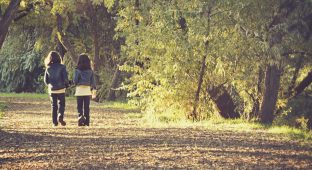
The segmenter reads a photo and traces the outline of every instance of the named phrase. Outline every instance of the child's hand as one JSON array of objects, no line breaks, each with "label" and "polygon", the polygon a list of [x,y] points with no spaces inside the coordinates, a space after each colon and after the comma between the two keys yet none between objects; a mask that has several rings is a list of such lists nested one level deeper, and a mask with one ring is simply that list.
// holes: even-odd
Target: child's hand
[{"label": "child's hand", "polygon": [[96,90],[92,90],[92,99],[96,99]]}]

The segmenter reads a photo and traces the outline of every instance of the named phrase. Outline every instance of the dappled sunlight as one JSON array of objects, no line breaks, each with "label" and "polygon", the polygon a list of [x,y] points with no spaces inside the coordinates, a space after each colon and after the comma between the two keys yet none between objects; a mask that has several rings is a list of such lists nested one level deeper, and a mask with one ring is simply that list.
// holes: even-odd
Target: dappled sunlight
[{"label": "dappled sunlight", "polygon": [[[8,103],[5,115],[1,122],[0,158],[3,168],[12,167],[19,167],[25,169],[44,169],[48,168],[57,169],[106,168],[138,169],[147,168],[184,168],[195,167],[201,169],[216,167],[226,169],[230,167],[267,168],[277,167],[281,168],[311,168],[312,162],[312,148],[308,146],[300,146],[297,141],[281,140],[278,136],[261,131],[253,131],[249,130],[235,131],[230,130],[244,125],[239,123],[226,126],[221,123],[208,125],[209,122],[192,123],[187,121],[170,124],[147,124],[144,120],[142,113],[120,107],[103,107],[99,104],[91,103],[91,123],[89,127],[78,127],[75,101],[68,101],[65,113],[65,119],[67,126],[52,127],[50,108],[49,100],[40,102],[35,99],[28,99],[28,103],[18,98],[6,98],[0,97],[1,101]],[[64,157],[69,158],[69,161],[64,161]]]}]

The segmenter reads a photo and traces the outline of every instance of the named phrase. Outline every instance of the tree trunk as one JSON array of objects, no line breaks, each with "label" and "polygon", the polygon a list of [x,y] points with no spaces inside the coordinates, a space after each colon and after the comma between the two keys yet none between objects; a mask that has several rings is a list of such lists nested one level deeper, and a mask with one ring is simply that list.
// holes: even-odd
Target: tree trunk
[{"label": "tree trunk", "polygon": [[303,62],[303,60],[304,62],[303,57],[300,57],[297,63],[296,64],[294,73],[292,79],[288,88],[287,97],[293,96],[294,91],[293,91],[298,77],[300,69],[302,68]]},{"label": "tree trunk", "polygon": [[99,73],[100,57],[99,34],[99,30],[98,29],[99,27],[97,15],[97,11],[96,7],[94,7],[92,3],[89,0],[89,17],[91,21],[91,28],[93,43],[93,50],[94,54],[93,59],[93,67],[95,74],[95,78],[98,85],[100,81]]},{"label": "tree trunk", "polygon": [[309,86],[312,82],[312,71],[310,71],[306,77],[296,86],[294,90],[295,92],[295,96],[296,96],[303,92],[305,88]]},{"label": "tree trunk", "polygon": [[232,97],[229,93],[224,87],[225,86],[221,85],[217,87],[212,87],[211,89],[207,89],[208,92],[211,98],[215,103],[216,104],[220,114],[223,118],[229,119],[233,119],[241,117],[240,116],[240,115],[236,110],[237,106],[238,107],[234,102]]},{"label": "tree trunk", "polygon": [[262,87],[264,75],[264,71],[262,67],[259,67],[258,76],[257,88],[257,92],[260,96],[263,92],[263,91]]},{"label": "tree trunk", "polygon": [[3,15],[3,17],[1,13],[0,14],[0,49],[1,49],[4,42],[7,34],[8,32],[9,27],[12,22],[17,11],[19,7],[21,0],[11,0]]},{"label": "tree trunk", "polygon": [[59,40],[62,44],[64,48],[68,51],[73,63],[76,64],[77,64],[78,60],[78,56],[77,53],[76,53],[74,48],[67,38],[63,32],[63,20],[61,15],[60,14],[56,14],[57,19],[57,23],[58,37]]},{"label": "tree trunk", "polygon": [[119,69],[117,67],[113,77],[111,85],[111,88],[109,89],[108,96],[107,100],[111,101],[116,100],[116,96],[114,88],[115,90],[118,86],[118,81],[120,77],[120,73],[121,73]]},{"label": "tree trunk", "polygon": [[259,118],[260,103],[261,101],[260,102],[260,97],[263,93],[263,89],[262,87],[264,76],[264,72],[262,68],[260,66],[259,68],[258,75],[257,90],[256,94],[250,94],[248,95],[252,98],[253,104],[252,110],[250,115],[250,119],[255,118]]},{"label": "tree trunk", "polygon": [[311,113],[308,117],[307,128],[311,130],[312,128],[312,115]]},{"label": "tree trunk", "polygon": [[249,120],[250,119],[256,118],[257,119],[259,117],[260,103],[259,99],[253,96],[252,101],[253,99],[253,105],[252,110],[250,116]]},{"label": "tree trunk", "polygon": [[[199,116],[198,115],[197,110],[199,99],[201,88],[205,72],[206,68],[206,60],[208,53],[209,42],[207,39],[205,42],[205,51],[206,55],[205,53],[203,57],[202,56],[201,68],[199,74],[197,89],[195,93],[195,97],[193,106],[193,110],[191,114],[188,116],[191,116],[193,120],[199,120]],[[208,10],[207,8],[206,16],[208,20],[207,30],[206,37],[207,35],[207,38],[210,33],[210,26],[211,12],[211,8],[209,8]]]},{"label": "tree trunk", "polygon": [[65,55],[67,51],[63,45],[59,40],[56,35],[55,39],[56,43],[56,48],[55,49],[60,55],[63,61]]},{"label": "tree trunk", "polygon": [[196,90],[194,103],[193,110],[192,114],[191,115],[193,119],[194,120],[199,120],[199,117],[197,113],[197,108],[199,100],[199,97],[201,89],[202,84],[205,71],[206,67],[206,60],[207,56],[205,56],[207,55],[203,56],[202,60],[201,67],[199,75],[197,90]]},{"label": "tree trunk", "polygon": [[274,118],[274,113],[278,97],[278,93],[280,85],[280,79],[281,75],[280,71],[277,67],[276,65],[269,66],[268,65],[266,69],[265,80],[265,85],[264,94],[261,106],[260,114],[261,122],[264,123],[272,123]]}]

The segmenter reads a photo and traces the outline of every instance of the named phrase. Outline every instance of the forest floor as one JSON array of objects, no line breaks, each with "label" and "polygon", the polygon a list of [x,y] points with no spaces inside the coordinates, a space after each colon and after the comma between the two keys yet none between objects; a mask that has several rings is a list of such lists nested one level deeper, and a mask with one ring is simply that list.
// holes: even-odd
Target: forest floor
[{"label": "forest floor", "polygon": [[42,98],[0,97],[0,102],[6,103],[7,107],[4,115],[0,121],[0,169],[129,169],[256,169],[312,169],[312,145],[304,144],[299,140],[288,140],[279,135],[268,133],[264,131],[235,131],[220,129],[211,129],[196,127],[183,128],[179,127],[154,128],[142,126],[140,116],[128,116],[138,112],[130,108],[104,107],[103,104],[91,102],[91,122],[90,127],[77,127],[76,103],[74,99],[67,100],[65,119],[67,126],[52,127],[49,98]]}]

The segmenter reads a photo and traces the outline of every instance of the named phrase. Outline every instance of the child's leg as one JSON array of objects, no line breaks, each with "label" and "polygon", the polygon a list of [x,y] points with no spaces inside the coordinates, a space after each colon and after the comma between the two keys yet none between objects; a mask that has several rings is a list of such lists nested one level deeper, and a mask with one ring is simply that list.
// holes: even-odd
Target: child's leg
[{"label": "child's leg", "polygon": [[78,117],[82,116],[83,114],[83,96],[77,96],[77,105]]},{"label": "child's leg", "polygon": [[58,125],[57,116],[58,107],[57,102],[57,95],[55,94],[50,94],[51,107],[52,113],[52,120],[54,125]]},{"label": "child's leg", "polygon": [[90,118],[90,113],[89,115],[90,111],[89,107],[90,103],[90,96],[84,96],[84,115],[86,118],[85,125],[89,126]]},{"label": "child's leg", "polygon": [[83,110],[83,96],[77,96],[77,104],[78,118],[78,126],[84,126]]},{"label": "child's leg", "polygon": [[61,93],[63,94],[58,94],[59,108],[59,121],[61,119],[62,121],[64,117],[65,107],[65,93]]},{"label": "child's leg", "polygon": [[57,94],[59,103],[59,112],[58,119],[59,121],[62,125],[63,126],[67,125],[66,124],[63,119],[64,119],[65,105],[65,93],[61,93],[63,94]]}]

